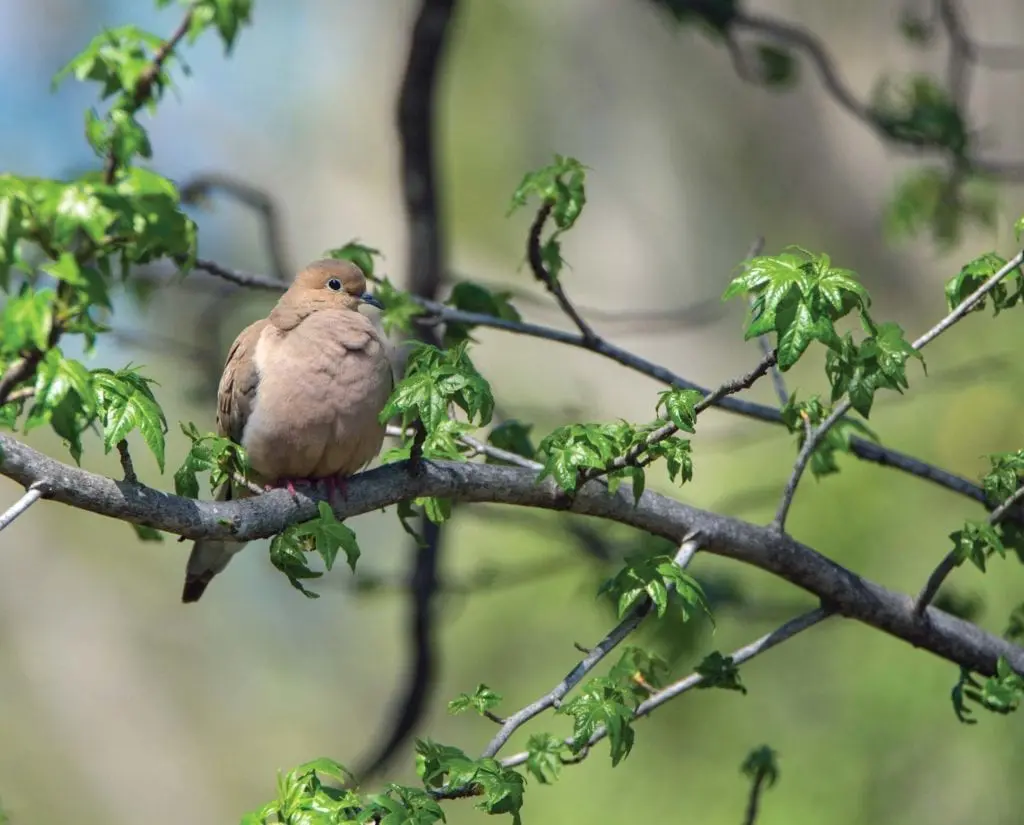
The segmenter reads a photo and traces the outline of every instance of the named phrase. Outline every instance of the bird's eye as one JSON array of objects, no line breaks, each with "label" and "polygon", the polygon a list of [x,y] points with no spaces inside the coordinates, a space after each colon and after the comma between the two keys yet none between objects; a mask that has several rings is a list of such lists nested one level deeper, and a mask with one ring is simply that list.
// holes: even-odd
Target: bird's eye
[{"label": "bird's eye", "polygon": [[332,278],[327,281],[327,287],[331,290],[336,292],[342,290],[342,284],[340,280],[336,278]]}]

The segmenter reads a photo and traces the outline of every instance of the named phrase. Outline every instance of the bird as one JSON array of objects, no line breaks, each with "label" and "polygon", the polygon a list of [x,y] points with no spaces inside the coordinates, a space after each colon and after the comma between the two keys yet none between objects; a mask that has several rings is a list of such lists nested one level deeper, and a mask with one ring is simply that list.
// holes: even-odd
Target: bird
[{"label": "bird", "polygon": [[[395,385],[386,339],[369,318],[358,311],[363,303],[382,309],[379,300],[368,292],[363,270],[348,260],[325,259],[314,261],[299,271],[268,316],[245,327],[230,348],[218,389],[217,432],[245,448],[254,481],[267,489],[284,486],[295,494],[295,482],[326,482],[331,495],[338,487],[345,494],[345,479],[367,465],[380,451],[386,431],[379,417]],[[214,576],[221,572],[246,543],[222,539],[201,539],[194,543],[187,564],[182,603],[198,602]],[[228,479],[217,492],[216,500],[224,501],[253,495],[249,487]]]}]

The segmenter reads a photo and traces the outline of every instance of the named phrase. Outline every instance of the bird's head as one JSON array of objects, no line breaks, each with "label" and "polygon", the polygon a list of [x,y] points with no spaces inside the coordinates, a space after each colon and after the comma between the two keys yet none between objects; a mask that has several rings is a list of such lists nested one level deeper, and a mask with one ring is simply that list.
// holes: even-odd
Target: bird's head
[{"label": "bird's head", "polygon": [[339,308],[356,311],[363,302],[382,310],[382,306],[376,297],[366,291],[367,283],[364,274],[358,266],[348,260],[324,259],[311,263],[298,273],[283,300],[307,305],[312,304],[323,307]]}]

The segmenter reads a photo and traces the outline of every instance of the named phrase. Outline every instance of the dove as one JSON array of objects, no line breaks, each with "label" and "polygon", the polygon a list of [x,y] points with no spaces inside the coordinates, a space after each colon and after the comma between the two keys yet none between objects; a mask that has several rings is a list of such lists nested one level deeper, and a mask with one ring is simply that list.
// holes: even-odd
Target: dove
[{"label": "dove", "polygon": [[[384,336],[358,308],[363,303],[382,308],[376,297],[366,292],[366,280],[360,268],[347,261],[328,259],[313,262],[300,271],[267,317],[251,324],[238,335],[229,352],[218,389],[217,425],[219,433],[244,447],[256,480],[267,489],[285,485],[293,494],[295,482],[326,482],[330,493],[338,486],[344,494],[345,479],[367,465],[380,452],[386,429],[378,419],[395,382]],[[199,600],[212,578],[222,571],[245,543],[219,539],[196,541],[188,559],[182,601],[187,604]],[[215,496],[222,501],[253,495],[246,486],[227,481]]]}]

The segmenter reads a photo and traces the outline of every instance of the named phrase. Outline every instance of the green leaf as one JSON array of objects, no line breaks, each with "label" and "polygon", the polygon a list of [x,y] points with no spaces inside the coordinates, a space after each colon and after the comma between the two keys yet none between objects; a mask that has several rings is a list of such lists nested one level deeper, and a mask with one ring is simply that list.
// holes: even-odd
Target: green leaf
[{"label": "green leaf", "polygon": [[79,361],[65,358],[59,348],[55,347],[47,352],[37,368],[33,404],[24,425],[26,432],[44,423],[49,423],[53,429],[65,442],[76,463],[80,461],[82,450],[81,435],[95,417],[97,399],[89,371]]},{"label": "green leaf", "polygon": [[887,236],[894,241],[916,236],[927,232],[941,249],[949,249],[959,244],[970,225],[990,230],[995,227],[998,214],[997,191],[991,182],[980,176],[963,174],[950,168],[930,167],[911,171],[899,180],[885,213],[884,223]]},{"label": "green leaf", "polygon": [[341,247],[328,250],[326,256],[334,259],[350,261],[358,266],[368,280],[375,280],[375,258],[384,258],[382,251],[375,248],[365,245],[354,239]]},{"label": "green leaf", "polygon": [[[489,316],[516,322],[521,321],[521,317],[509,300],[512,294],[506,291],[494,292],[483,286],[469,281],[463,281],[456,284],[445,303],[461,311]],[[466,340],[471,340],[470,336],[475,325],[463,323],[449,322],[445,324],[444,345],[448,347]]]},{"label": "green leaf", "polygon": [[[488,443],[497,448],[508,451],[527,458],[531,458],[536,454],[536,450],[530,438],[530,433],[533,428],[533,424],[526,424],[514,419],[507,419],[493,428],[488,435]],[[488,456],[487,463],[493,463],[497,461]]]},{"label": "green leaf", "polygon": [[165,470],[165,436],[168,428],[165,416],[151,389],[153,381],[128,368],[116,372],[103,368],[92,371],[91,375],[96,394],[98,415],[103,431],[105,454],[109,452],[133,430],[138,430],[144,441],[154,455],[161,473]]},{"label": "green leaf", "polygon": [[95,304],[112,310],[109,294],[105,280],[100,270],[92,266],[81,266],[74,255],[66,252],[62,254],[58,261],[43,265],[41,269],[61,281],[75,288],[85,299],[85,305]]},{"label": "green leaf", "polygon": [[922,74],[912,74],[899,81],[884,76],[875,89],[872,116],[892,139],[918,147],[935,147],[947,149],[957,156],[963,156],[968,147],[969,134],[961,112],[947,90],[939,86],[933,78]]},{"label": "green leaf", "polygon": [[677,482],[681,485],[691,480],[693,476],[693,468],[691,442],[687,439],[671,436],[651,445],[648,449],[649,454],[655,457],[664,458],[671,482]]},{"label": "green leaf", "polygon": [[329,504],[321,500],[318,504],[319,517],[295,526],[292,533],[295,538],[309,537],[312,541],[316,551],[320,554],[328,571],[332,569],[339,550],[343,550],[350,569],[354,572],[360,552],[355,533],[336,518]]},{"label": "green leaf", "polygon": [[[458,436],[467,431],[472,424],[483,426],[490,422],[495,405],[489,384],[477,371],[466,351],[465,342],[445,350],[417,341],[412,347],[406,366],[405,377],[396,386],[379,419],[384,423],[398,415],[404,430],[417,421],[422,422],[427,434],[424,449],[424,457],[461,458],[460,447],[457,442]],[[413,437],[406,435],[399,451],[391,451],[385,461],[407,456]],[[449,405],[462,409],[469,420],[469,425],[449,419]]]},{"label": "green leaf", "polygon": [[215,26],[224,44],[226,54],[230,54],[236,41],[240,28],[251,23],[253,0],[197,0],[193,5],[193,17],[189,40],[193,42],[203,30],[211,24]]},{"label": "green leaf", "polygon": [[544,466],[538,477],[538,482],[550,475],[563,490],[573,492],[578,484],[579,472],[585,469],[603,469],[617,454],[617,444],[602,424],[574,424],[559,428],[540,441],[539,452]]},{"label": "green leaf", "polygon": [[689,389],[673,388],[660,393],[656,411],[660,415],[681,430],[688,433],[694,433],[697,415],[695,407],[703,398],[703,394],[697,390]]},{"label": "green leaf", "polygon": [[551,784],[559,777],[563,763],[563,754],[567,751],[567,747],[563,740],[549,733],[532,734],[527,743],[527,755],[526,767],[527,771],[542,784]]},{"label": "green leaf", "polygon": [[425,314],[426,310],[407,292],[395,288],[387,278],[382,278],[377,283],[375,295],[384,307],[381,317],[382,325],[386,333],[391,334],[396,331],[406,334],[412,334],[414,319]]},{"label": "green leaf", "polygon": [[669,605],[674,604],[678,609],[684,621],[689,619],[695,610],[701,611],[711,618],[710,608],[700,585],[667,555],[646,556],[634,555],[626,559],[626,564],[617,574],[602,585],[599,592],[608,595],[615,600],[619,618],[623,617],[627,612],[641,603],[644,598],[649,598],[660,618],[666,615]]},{"label": "green leaf", "polygon": [[320,757],[298,766],[295,770],[296,773],[303,775],[313,772],[321,776],[332,778],[342,784],[348,783],[354,779],[350,771],[342,764],[332,759],[325,757]]},{"label": "green leaf", "polygon": [[[121,92],[128,96],[132,95],[142,73],[147,70],[153,53],[163,45],[163,39],[131,25],[127,25],[106,30],[91,41],[87,47],[58,72],[53,81],[55,86],[72,73],[78,81],[96,81],[101,87],[101,98],[106,98],[117,92]],[[168,82],[165,68],[161,68],[153,80],[152,94],[157,100]]]},{"label": "green leaf", "polygon": [[778,753],[766,744],[752,750],[745,759],[741,767],[742,773],[753,781],[764,782],[766,787],[773,787],[779,778]]},{"label": "green leaf", "polygon": [[296,534],[295,528],[290,528],[272,539],[270,547],[270,560],[274,567],[285,574],[292,586],[308,598],[319,598],[319,594],[309,590],[303,585],[302,581],[322,577],[322,572],[311,570],[306,562],[305,554],[309,548],[304,537]]},{"label": "green leaf", "polygon": [[1001,504],[1016,492],[1024,478],[1024,450],[1007,452],[988,455],[992,470],[982,478],[982,484],[987,500],[993,507]]},{"label": "green leaf", "polygon": [[588,746],[590,739],[601,729],[606,730],[610,745],[612,765],[616,765],[631,752],[634,742],[634,733],[632,724],[635,708],[635,701],[627,689],[605,677],[598,677],[588,681],[582,686],[580,694],[558,708],[557,713],[572,716],[574,721],[572,739],[569,746],[573,753],[578,753]]},{"label": "green leaf", "polygon": [[801,356],[811,342],[816,340],[831,348],[840,347],[840,340],[833,323],[856,309],[863,319],[868,319],[869,296],[850,271],[833,267],[827,254],[818,255],[794,246],[793,251],[774,256],[758,256],[746,262],[744,271],[733,279],[723,296],[723,300],[749,293],[753,299],[749,321],[745,334],[746,339],[776,332],[779,370],[788,370]]},{"label": "green leaf", "polygon": [[[1007,260],[993,252],[981,255],[962,267],[959,273],[947,282],[945,289],[947,307],[951,311],[958,306],[1007,264]],[[1022,291],[1020,287],[1011,293],[1006,279],[1002,279],[989,293],[974,304],[970,311],[983,311],[988,301],[992,303],[994,315],[998,315],[1000,311],[1013,307],[1022,300]],[[1018,269],[1017,274],[1019,285],[1023,276]]]},{"label": "green leaf", "polygon": [[374,822],[380,825],[433,825],[433,823],[445,821],[444,813],[437,802],[425,790],[390,784],[385,788],[383,793],[368,796],[359,821],[367,823]]},{"label": "green leaf", "polygon": [[192,445],[181,466],[174,476],[176,495],[197,498],[199,494],[197,474],[206,472],[210,473],[210,489],[214,490],[233,477],[247,478],[249,470],[247,458],[242,447],[229,439],[211,433],[201,434],[193,424],[181,424],[182,432],[192,441]]},{"label": "green leaf", "polygon": [[627,646],[623,650],[618,662],[609,670],[608,678],[631,691],[638,701],[650,693],[663,686],[663,677],[668,671],[668,665],[662,657],[634,646]]},{"label": "green leaf", "polygon": [[159,531],[151,527],[137,524],[131,525],[140,541],[164,542],[164,535]]},{"label": "green leaf", "polygon": [[782,48],[766,43],[756,45],[756,51],[760,65],[759,76],[761,80],[765,85],[779,88],[792,86],[797,81],[797,64],[790,50]]},{"label": "green leaf", "polygon": [[[835,457],[837,453],[847,453],[851,452],[850,441],[855,436],[878,442],[877,435],[862,422],[852,418],[843,417],[832,426],[819,443],[811,457],[810,468],[815,478],[838,472],[839,468]],[[790,432],[798,434],[798,449],[803,447],[807,433],[804,416],[811,428],[816,428],[831,414],[832,408],[824,404],[819,396],[815,395],[806,401],[798,402],[794,393],[781,411],[783,420]]]},{"label": "green leaf", "polygon": [[703,659],[695,671],[702,676],[703,680],[697,687],[702,688],[717,688],[736,691],[745,695],[747,690],[741,681],[738,667],[731,656],[723,656],[719,651],[714,651]]},{"label": "green leaf", "polygon": [[481,798],[476,807],[490,814],[507,813],[512,816],[513,823],[520,823],[520,811],[523,803],[524,779],[520,774],[503,766],[493,758],[473,759],[457,748],[436,743],[430,740],[416,740],[417,771],[427,788],[447,787],[461,789]]},{"label": "green leaf", "polygon": [[970,718],[973,712],[967,702],[973,702],[985,710],[1003,715],[1014,712],[1019,706],[1024,694],[1024,679],[1014,671],[1005,657],[1000,656],[997,662],[996,674],[979,683],[967,669],[961,668],[960,677],[951,692],[952,703],[958,719],[964,724],[975,724],[977,720]]},{"label": "green leaf", "polygon": [[463,693],[448,703],[448,711],[452,714],[458,714],[473,708],[479,715],[485,715],[485,711],[491,711],[501,702],[502,697],[486,685],[480,683],[472,694]]},{"label": "green leaf", "polygon": [[537,197],[541,202],[552,205],[552,216],[559,230],[567,230],[573,226],[581,213],[586,202],[585,181],[587,167],[574,158],[556,155],[552,164],[526,174],[513,195],[510,207],[509,214],[525,206],[531,197]]},{"label": "green leaf", "polygon": [[5,355],[16,356],[26,349],[45,351],[49,346],[49,339],[52,329],[53,307],[55,293],[49,289],[34,291],[25,284],[17,295],[8,297],[4,305],[0,321],[2,321],[2,351]]},{"label": "green leaf", "polygon": [[850,333],[843,338],[839,347],[828,351],[826,358],[826,372],[832,385],[832,401],[834,402],[844,395],[848,396],[855,410],[866,418],[870,415],[875,393],[880,389],[891,389],[901,393],[908,387],[905,364],[908,358],[914,357],[923,362],[923,358],[905,338],[902,327],[889,321],[875,326],[875,334],[867,337],[860,345],[855,344]]},{"label": "green leaf", "polygon": [[994,552],[1005,559],[1006,551],[999,530],[987,521],[966,521],[963,528],[949,535],[953,543],[955,559],[958,566],[968,560],[985,573],[987,560]]},{"label": "green leaf", "polygon": [[739,12],[739,0],[709,0],[696,5],[690,0],[655,0],[656,4],[666,10],[681,25],[693,25],[701,28],[715,41],[720,41],[727,36]]}]

